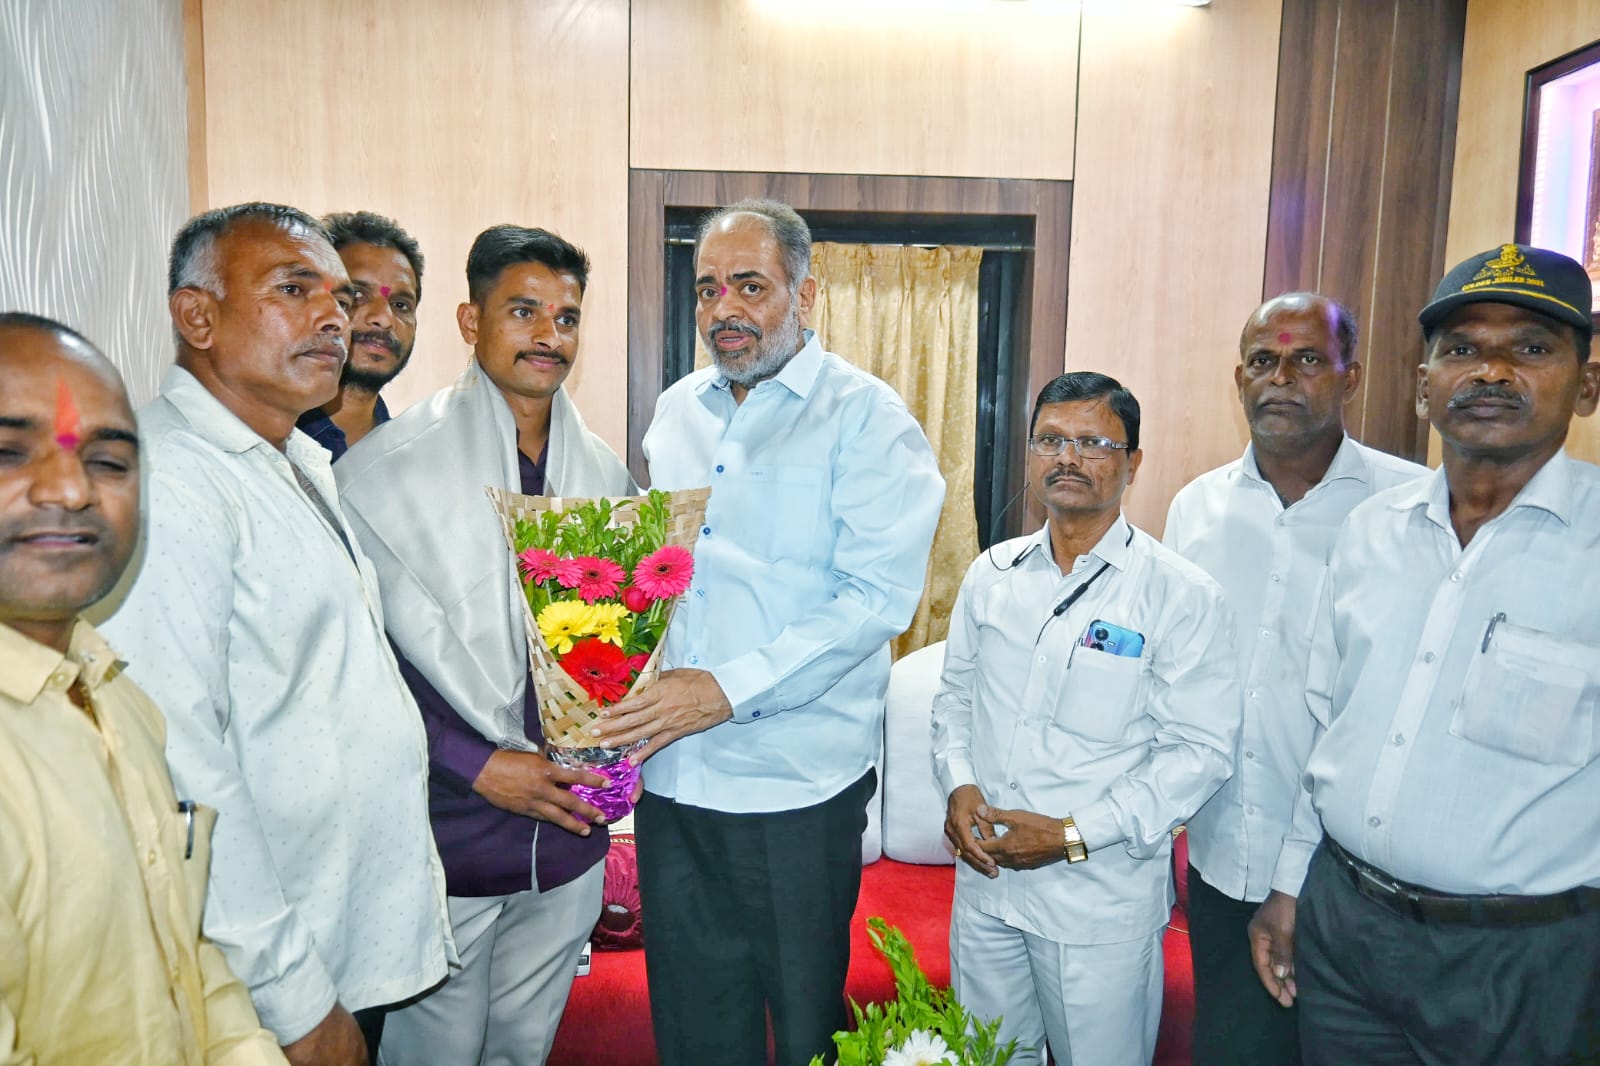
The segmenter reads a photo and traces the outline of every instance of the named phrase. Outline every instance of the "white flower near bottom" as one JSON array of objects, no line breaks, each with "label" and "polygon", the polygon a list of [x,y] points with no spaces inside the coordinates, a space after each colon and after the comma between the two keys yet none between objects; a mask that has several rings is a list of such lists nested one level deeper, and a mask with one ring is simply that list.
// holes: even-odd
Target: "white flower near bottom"
[{"label": "white flower near bottom", "polygon": [[882,1066],[950,1066],[952,1051],[938,1034],[920,1030],[913,1030],[902,1044],[886,1053]]}]

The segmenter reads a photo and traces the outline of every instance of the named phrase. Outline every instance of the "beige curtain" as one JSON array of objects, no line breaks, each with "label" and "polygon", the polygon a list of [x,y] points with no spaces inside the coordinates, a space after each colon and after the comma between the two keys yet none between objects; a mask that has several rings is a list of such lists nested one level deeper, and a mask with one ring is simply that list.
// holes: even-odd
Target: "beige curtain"
[{"label": "beige curtain", "polygon": [[[899,393],[929,439],[948,487],[930,560],[924,596],[909,630],[893,643],[896,658],[945,637],[961,578],[977,553],[977,533],[973,502],[977,369],[978,280],[982,249],[817,243],[813,248],[812,269],[820,290],[809,322],[826,348],[887,382]],[[697,339],[697,366],[707,365],[709,356]]]}]

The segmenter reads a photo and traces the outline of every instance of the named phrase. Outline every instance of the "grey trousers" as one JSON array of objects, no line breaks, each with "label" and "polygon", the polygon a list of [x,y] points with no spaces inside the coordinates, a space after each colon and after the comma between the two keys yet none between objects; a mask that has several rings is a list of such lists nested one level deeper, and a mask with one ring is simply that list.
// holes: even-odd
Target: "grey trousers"
[{"label": "grey trousers", "polygon": [[600,913],[605,868],[602,861],[574,881],[545,893],[530,890],[506,896],[448,898],[453,937],[463,966],[434,991],[387,1015],[379,1055],[380,1066],[541,1066],[548,1056],[574,978],[578,957]]},{"label": "grey trousers", "polygon": [[1600,911],[1539,925],[1495,927],[1425,923],[1399,914],[1357,892],[1325,845],[1315,853],[1297,905],[1295,956],[1302,1054],[1305,1066],[1571,1066],[1600,1063]]}]

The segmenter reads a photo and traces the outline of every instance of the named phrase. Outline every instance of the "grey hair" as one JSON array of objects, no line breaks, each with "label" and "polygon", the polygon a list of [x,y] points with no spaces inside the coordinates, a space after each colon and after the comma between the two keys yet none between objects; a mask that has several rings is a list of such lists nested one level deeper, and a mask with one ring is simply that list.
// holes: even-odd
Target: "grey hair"
[{"label": "grey hair", "polygon": [[796,293],[809,274],[812,238],[808,225],[789,204],[773,199],[751,198],[718,208],[702,221],[695,239],[695,254],[697,258],[701,246],[713,227],[729,216],[743,214],[755,216],[763,222],[779,245],[791,293]]},{"label": "grey hair", "polygon": [[221,265],[217,247],[218,240],[240,222],[261,221],[290,232],[301,230],[328,238],[325,228],[309,215],[293,207],[257,201],[212,210],[195,216],[185,223],[174,239],[171,249],[168,274],[169,296],[180,288],[194,288],[208,292],[220,299],[224,296]]}]

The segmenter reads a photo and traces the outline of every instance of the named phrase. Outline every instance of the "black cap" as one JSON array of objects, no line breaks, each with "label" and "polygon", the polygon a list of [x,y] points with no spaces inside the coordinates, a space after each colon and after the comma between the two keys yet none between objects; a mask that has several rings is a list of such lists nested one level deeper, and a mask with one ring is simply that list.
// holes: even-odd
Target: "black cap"
[{"label": "black cap", "polygon": [[1506,303],[1535,311],[1575,327],[1583,337],[1593,336],[1592,308],[1593,300],[1591,280],[1583,267],[1568,256],[1549,250],[1514,244],[1505,244],[1493,250],[1480,253],[1453,267],[1440,282],[1431,300],[1417,316],[1425,334],[1432,332],[1454,309],[1470,303],[1487,302]]}]

